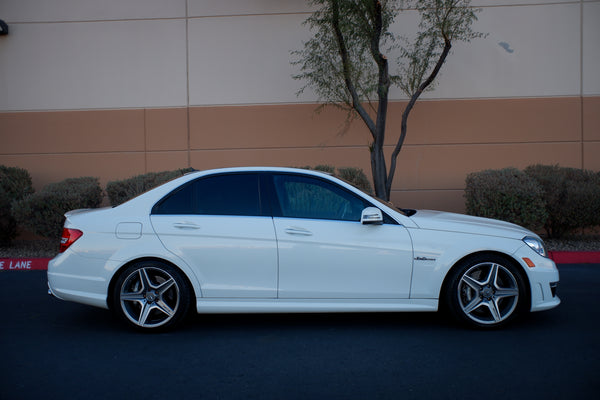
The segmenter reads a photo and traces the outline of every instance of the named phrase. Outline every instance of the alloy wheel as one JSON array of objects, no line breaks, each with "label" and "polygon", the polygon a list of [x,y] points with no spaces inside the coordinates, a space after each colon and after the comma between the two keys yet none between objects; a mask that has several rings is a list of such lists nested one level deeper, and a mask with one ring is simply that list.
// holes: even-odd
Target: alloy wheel
[{"label": "alloy wheel", "polygon": [[460,278],[457,289],[458,303],[464,315],[476,323],[484,325],[494,325],[503,322],[513,314],[517,308],[519,297],[519,287],[517,279],[509,269],[500,264],[492,262],[484,262],[471,266]]},{"label": "alloy wheel", "polygon": [[156,267],[141,267],[130,273],[124,280],[120,287],[119,296],[121,310],[126,318],[135,325],[144,328],[156,328],[165,325],[174,318],[180,306],[181,295],[179,286],[175,278],[164,269]]}]

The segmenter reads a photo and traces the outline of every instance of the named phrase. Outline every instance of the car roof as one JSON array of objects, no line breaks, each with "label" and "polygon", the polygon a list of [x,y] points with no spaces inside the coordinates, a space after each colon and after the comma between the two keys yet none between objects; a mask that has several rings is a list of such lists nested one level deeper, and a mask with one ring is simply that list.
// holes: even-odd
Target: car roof
[{"label": "car roof", "polygon": [[198,176],[205,175],[220,173],[241,172],[283,172],[302,173],[306,173],[312,175],[318,175],[333,176],[327,172],[294,167],[276,167],[253,166],[249,167],[230,167],[214,169],[201,170],[193,171],[188,174],[198,174]]},{"label": "car roof", "polygon": [[[235,173],[255,173],[266,172],[299,173],[309,175],[324,177],[329,179],[333,179],[354,191],[358,190],[345,182],[336,179],[331,174],[299,168],[277,167],[230,167],[217,169],[199,170],[189,172],[184,175],[151,189],[133,199],[139,205],[148,201],[154,202],[186,182],[205,176],[220,174]],[[131,200],[120,205],[123,208],[131,205]]]}]

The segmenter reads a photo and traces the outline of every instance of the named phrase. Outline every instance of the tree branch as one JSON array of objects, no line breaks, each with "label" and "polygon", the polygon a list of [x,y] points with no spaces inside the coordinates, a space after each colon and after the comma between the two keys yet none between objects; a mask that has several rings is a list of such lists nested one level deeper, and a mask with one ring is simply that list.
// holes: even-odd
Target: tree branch
[{"label": "tree branch", "polygon": [[386,182],[386,192],[388,196],[391,192],[391,186],[395,173],[398,154],[400,153],[407,133],[407,123],[408,117],[416,102],[425,89],[434,81],[445,61],[451,49],[452,45],[448,38],[444,37],[445,44],[442,52],[433,70],[426,80],[420,84],[418,88],[411,97],[402,115],[401,128],[401,134],[393,152],[391,156],[391,162],[388,176]]},{"label": "tree branch", "polygon": [[340,27],[339,0],[332,0],[332,25],[338,44],[340,56],[342,61],[344,81],[352,99],[352,105],[353,107],[367,126],[374,140],[376,137],[376,125],[362,105],[358,94],[351,77],[351,63],[344,38]]},{"label": "tree branch", "polygon": [[374,59],[378,66],[379,77],[378,80],[378,98],[379,102],[378,106],[376,127],[378,139],[383,147],[386,120],[388,104],[388,97],[390,82],[388,67],[388,60],[381,52],[379,48],[383,26],[382,3],[378,0],[373,0],[374,4],[374,10],[373,21],[374,25],[373,34],[371,40],[371,52]]}]

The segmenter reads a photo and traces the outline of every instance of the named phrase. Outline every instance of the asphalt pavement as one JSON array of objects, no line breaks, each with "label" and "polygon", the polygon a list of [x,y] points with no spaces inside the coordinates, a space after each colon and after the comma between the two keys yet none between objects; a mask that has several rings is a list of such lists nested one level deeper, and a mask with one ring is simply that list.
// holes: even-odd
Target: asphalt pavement
[{"label": "asphalt pavement", "polygon": [[149,399],[168,398],[229,399],[514,399],[548,398],[596,399],[600,390],[600,374],[597,366],[600,359],[600,311],[599,307],[600,265],[560,265],[561,281],[558,292],[563,302],[557,309],[532,314],[502,330],[484,331],[465,329],[448,322],[439,314],[411,313],[268,315],[198,315],[173,333],[148,334],[131,331],[114,319],[109,311],[57,300],[46,295],[46,273],[42,271],[0,271],[0,302],[3,312],[0,322],[0,399]]}]

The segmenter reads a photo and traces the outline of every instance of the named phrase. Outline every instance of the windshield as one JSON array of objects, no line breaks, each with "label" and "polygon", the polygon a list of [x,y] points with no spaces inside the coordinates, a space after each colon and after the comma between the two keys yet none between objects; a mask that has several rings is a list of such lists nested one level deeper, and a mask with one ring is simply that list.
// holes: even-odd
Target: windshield
[{"label": "windshield", "polygon": [[408,209],[400,208],[394,205],[391,201],[387,201],[378,197],[374,196],[371,192],[364,189],[358,186],[354,183],[340,177],[334,176],[338,179],[350,185],[367,195],[371,198],[396,211],[408,217],[412,216],[412,215],[416,214],[416,210],[412,209]]},{"label": "windshield", "polygon": [[410,209],[400,208],[394,205],[391,201],[387,201],[377,197],[373,196],[371,196],[371,197],[390,208],[408,217],[409,217],[417,213],[417,211],[413,209]]}]

